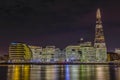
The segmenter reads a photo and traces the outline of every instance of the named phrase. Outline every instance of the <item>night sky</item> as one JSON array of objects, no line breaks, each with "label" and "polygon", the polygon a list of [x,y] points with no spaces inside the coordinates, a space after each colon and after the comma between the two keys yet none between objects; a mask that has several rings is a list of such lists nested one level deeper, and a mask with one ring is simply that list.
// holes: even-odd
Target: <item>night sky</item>
[{"label": "night sky", "polygon": [[101,8],[102,19],[104,31],[105,38],[108,50],[109,51],[113,51],[115,47],[116,48],[120,48],[120,1],[118,0],[1,0],[0,3],[0,54],[7,54],[9,45],[12,42],[24,42],[30,45],[42,46],[44,47],[47,45],[54,45],[59,48],[63,49],[68,45],[73,44],[78,44],[79,38],[83,37],[85,41],[94,41],[95,30],[96,20],[96,12],[97,8]]}]

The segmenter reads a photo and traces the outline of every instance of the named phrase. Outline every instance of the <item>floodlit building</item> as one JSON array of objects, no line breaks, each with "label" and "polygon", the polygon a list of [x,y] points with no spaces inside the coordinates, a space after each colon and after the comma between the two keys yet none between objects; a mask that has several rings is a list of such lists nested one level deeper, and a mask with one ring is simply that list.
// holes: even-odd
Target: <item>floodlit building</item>
[{"label": "floodlit building", "polygon": [[36,46],[29,46],[29,48],[30,48],[32,53],[32,57],[31,61],[34,62],[41,62],[42,60],[42,47]]},{"label": "floodlit building", "polygon": [[81,49],[79,45],[69,45],[71,46],[67,46],[65,49],[66,53],[66,60],[67,62],[76,61],[80,61],[81,59],[82,54]]},{"label": "floodlit building", "polygon": [[84,42],[80,44],[80,46],[82,54],[82,60],[80,61],[85,62],[95,62],[96,60],[96,55],[95,48],[93,47],[91,42]]},{"label": "floodlit building", "polygon": [[65,62],[66,56],[64,49],[62,52],[59,48],[57,48],[55,49],[54,60],[56,62]]},{"label": "floodlit building", "polygon": [[74,45],[70,46],[67,46],[66,49],[66,60],[69,61],[74,61],[87,62],[95,62],[96,60],[96,56],[95,49],[92,45],[91,42],[82,42],[84,43],[80,43],[80,45],[76,45],[72,46]]},{"label": "floodlit building", "polygon": [[108,52],[107,54],[108,58],[107,56],[107,61],[120,61],[120,54],[112,52]]},{"label": "floodlit building", "polygon": [[43,62],[50,62],[54,61],[55,48],[55,46],[45,46],[47,47],[43,48],[42,54],[42,58]]},{"label": "floodlit building", "polygon": [[103,28],[102,24],[101,17],[100,9],[98,7],[96,15],[96,22],[95,35],[94,46],[96,50],[96,58],[98,62],[103,62],[107,61],[107,49],[105,41],[103,32]]},{"label": "floodlit building", "polygon": [[120,48],[115,48],[115,53],[116,53],[120,54]]},{"label": "floodlit building", "polygon": [[93,45],[92,44],[91,42],[82,42],[81,44],[80,42],[80,47],[87,47],[85,46],[89,47]]},{"label": "floodlit building", "polygon": [[15,43],[11,43],[9,47],[9,60],[13,62],[16,62],[27,61],[31,60],[32,56],[32,53],[30,49],[27,44],[23,43],[17,43],[13,42]]}]

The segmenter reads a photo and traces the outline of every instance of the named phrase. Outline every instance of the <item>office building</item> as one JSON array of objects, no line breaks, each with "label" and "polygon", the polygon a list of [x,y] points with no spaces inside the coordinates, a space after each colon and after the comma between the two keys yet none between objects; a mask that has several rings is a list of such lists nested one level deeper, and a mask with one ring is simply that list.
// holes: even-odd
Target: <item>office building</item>
[{"label": "office building", "polygon": [[107,61],[107,50],[104,36],[102,23],[101,19],[101,15],[99,7],[97,10],[96,17],[96,21],[95,34],[94,46],[96,50],[96,58],[98,62],[103,62]]},{"label": "office building", "polygon": [[82,55],[82,59],[81,62],[95,62],[96,60],[96,55],[95,48],[93,47],[91,42],[84,42],[80,44],[81,51]]},{"label": "office building", "polygon": [[76,61],[81,61],[82,57],[81,59],[82,55],[81,48],[79,45],[70,45],[65,48],[66,53],[65,51],[66,56],[66,60],[67,62]]},{"label": "office building", "polygon": [[43,48],[42,53],[42,61],[45,62],[50,62],[54,61],[55,48],[56,50],[55,46],[45,46],[47,47]]},{"label": "office building", "polygon": [[42,60],[42,47],[36,46],[29,46],[30,49],[32,53],[32,57],[31,61],[34,62],[41,62]]},{"label": "office building", "polygon": [[30,49],[27,44],[23,43],[17,43],[13,42],[15,43],[11,43],[9,47],[9,60],[13,62],[22,62],[20,61],[24,62],[23,61],[25,62],[31,60],[32,56],[32,53]]},{"label": "office building", "polygon": [[120,56],[120,48],[115,48],[115,53],[118,53]]}]

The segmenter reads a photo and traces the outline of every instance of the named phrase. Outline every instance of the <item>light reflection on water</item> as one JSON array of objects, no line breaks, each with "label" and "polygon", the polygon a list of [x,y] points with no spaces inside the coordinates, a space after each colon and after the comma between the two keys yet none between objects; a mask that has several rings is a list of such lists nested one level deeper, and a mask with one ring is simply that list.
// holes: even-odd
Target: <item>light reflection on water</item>
[{"label": "light reflection on water", "polygon": [[2,80],[120,80],[120,76],[119,78],[120,72],[120,67],[111,66],[103,65],[10,65],[8,66],[0,66],[0,75],[1,73],[0,78]]}]

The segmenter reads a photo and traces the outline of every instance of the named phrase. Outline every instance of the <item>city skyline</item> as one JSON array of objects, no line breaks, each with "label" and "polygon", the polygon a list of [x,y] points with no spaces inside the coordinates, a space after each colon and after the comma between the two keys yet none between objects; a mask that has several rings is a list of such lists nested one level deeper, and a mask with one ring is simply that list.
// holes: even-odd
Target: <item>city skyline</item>
[{"label": "city skyline", "polygon": [[94,41],[95,33],[96,15],[96,11],[98,7],[101,9],[102,19],[106,44],[107,44],[108,51],[114,50],[114,48],[120,48],[119,44],[120,38],[116,35],[120,35],[120,15],[119,17],[120,12],[119,10],[120,8],[119,1],[115,0],[114,2],[110,1],[99,0],[95,1],[86,0],[78,1],[79,0],[73,1],[68,1],[64,0],[60,1],[51,1],[53,0],[40,1],[34,0],[36,1],[30,2],[17,0],[12,2],[8,2],[7,0],[0,2],[1,7],[0,14],[1,12],[0,19],[0,27],[1,25],[0,34],[1,38],[0,47],[0,53],[7,53],[8,47],[11,42],[24,42],[31,45],[45,46],[48,45],[55,45],[56,47],[65,48],[67,45],[72,44],[77,44],[78,40],[82,37],[83,37],[85,41]]}]

